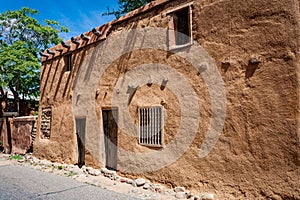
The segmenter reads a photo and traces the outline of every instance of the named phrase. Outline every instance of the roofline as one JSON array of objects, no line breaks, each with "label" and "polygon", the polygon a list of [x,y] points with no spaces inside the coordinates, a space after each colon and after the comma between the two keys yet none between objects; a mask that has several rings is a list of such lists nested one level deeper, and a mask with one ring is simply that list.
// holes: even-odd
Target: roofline
[{"label": "roofline", "polygon": [[[87,41],[80,40],[80,43],[76,45],[71,45],[71,47],[67,48],[62,45],[63,44],[58,44],[50,48],[45,50],[41,60],[42,63],[51,60],[56,57],[60,56],[70,51],[74,51],[93,44],[100,41],[105,40],[106,38],[109,34],[113,25],[119,24],[125,21],[149,11],[158,6],[162,5],[174,0],[156,0],[146,4],[146,5],[132,11],[119,18],[100,26],[96,27],[95,29],[102,32],[102,36],[98,36],[94,35],[92,31],[89,31],[83,34],[90,37],[91,38]],[[72,44],[72,40],[68,40],[64,42],[67,43]],[[46,50],[50,50],[52,54],[48,54]],[[75,36],[77,37],[73,37],[76,39],[80,38],[80,36]]]},{"label": "roofline", "polygon": [[155,0],[145,5],[130,12],[119,18],[112,21],[111,23],[113,24],[117,24],[129,19],[137,16],[138,15],[142,14],[149,11],[150,10],[160,5],[165,4],[173,0]]}]

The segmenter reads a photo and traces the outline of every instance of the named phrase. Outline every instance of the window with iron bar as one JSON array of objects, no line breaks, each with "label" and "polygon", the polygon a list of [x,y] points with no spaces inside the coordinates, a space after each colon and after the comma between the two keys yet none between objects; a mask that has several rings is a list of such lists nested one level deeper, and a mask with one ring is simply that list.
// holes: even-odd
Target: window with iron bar
[{"label": "window with iron bar", "polygon": [[146,107],[142,108],[139,108],[139,143],[143,145],[161,147],[163,144],[163,111],[162,107]]}]

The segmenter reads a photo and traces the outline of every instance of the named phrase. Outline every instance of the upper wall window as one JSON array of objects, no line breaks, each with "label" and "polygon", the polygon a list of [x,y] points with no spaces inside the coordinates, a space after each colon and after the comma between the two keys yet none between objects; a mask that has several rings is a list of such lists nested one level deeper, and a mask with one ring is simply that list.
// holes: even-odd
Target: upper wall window
[{"label": "upper wall window", "polygon": [[189,5],[182,6],[168,12],[168,15],[170,15],[170,19],[168,27],[168,45],[170,50],[187,46],[192,44],[193,40],[192,39],[192,7],[191,9],[192,4],[187,4]]},{"label": "upper wall window", "polygon": [[66,71],[72,71],[72,64],[73,66],[72,59],[72,54],[70,53],[71,54],[66,54],[64,57],[65,67]]}]

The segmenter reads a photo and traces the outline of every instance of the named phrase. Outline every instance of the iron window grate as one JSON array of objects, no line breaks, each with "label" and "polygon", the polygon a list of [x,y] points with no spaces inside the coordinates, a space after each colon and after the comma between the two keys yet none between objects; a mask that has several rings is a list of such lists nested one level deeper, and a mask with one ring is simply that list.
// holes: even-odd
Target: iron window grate
[{"label": "iron window grate", "polygon": [[139,143],[144,145],[157,146],[162,146],[162,142],[163,138],[162,139],[163,119],[163,112],[162,107],[150,107],[148,108],[140,108],[139,111]]}]

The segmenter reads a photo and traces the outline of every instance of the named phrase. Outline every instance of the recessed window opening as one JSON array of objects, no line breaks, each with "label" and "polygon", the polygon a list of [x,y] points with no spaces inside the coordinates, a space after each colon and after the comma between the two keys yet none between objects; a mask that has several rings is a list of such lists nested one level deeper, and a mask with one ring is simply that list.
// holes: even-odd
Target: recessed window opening
[{"label": "recessed window opening", "polygon": [[182,45],[188,43],[189,43],[189,10],[186,8],[176,12],[173,17],[175,29],[176,30],[175,35],[176,41],[176,45]]},{"label": "recessed window opening", "polygon": [[139,143],[143,145],[154,146],[156,146],[161,147],[163,143],[163,139],[162,135],[163,131],[163,111],[162,107],[149,107],[147,108],[139,108]]},{"label": "recessed window opening", "polygon": [[70,53],[71,54],[66,54],[64,58],[65,63],[65,67],[66,71],[72,71],[72,64],[73,66],[72,59],[72,54]]},{"label": "recessed window opening", "polygon": [[41,138],[44,139],[50,139],[51,131],[52,112],[52,108],[50,107],[48,108],[42,108],[41,124],[40,126],[41,134]]},{"label": "recessed window opening", "polygon": [[181,7],[172,11],[171,11],[167,14],[170,15],[170,19],[168,27],[168,41],[169,49],[173,49],[186,46],[192,44],[192,33],[191,29],[192,25],[192,12],[191,5],[186,5],[185,7]]}]

